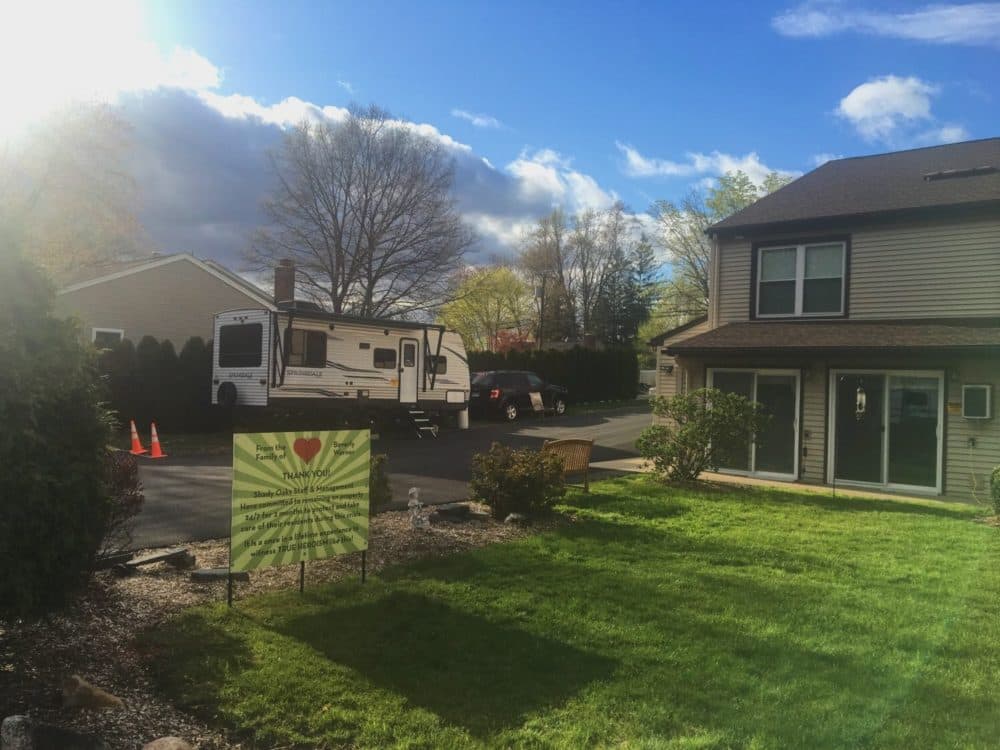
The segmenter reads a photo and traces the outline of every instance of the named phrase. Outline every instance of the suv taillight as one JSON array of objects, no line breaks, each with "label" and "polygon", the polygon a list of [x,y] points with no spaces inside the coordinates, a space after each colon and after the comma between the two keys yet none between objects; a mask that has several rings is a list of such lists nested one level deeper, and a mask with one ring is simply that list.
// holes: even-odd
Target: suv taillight
[{"label": "suv taillight", "polygon": [[490,400],[496,400],[500,398],[502,394],[502,390],[498,388],[495,388],[490,391]]}]

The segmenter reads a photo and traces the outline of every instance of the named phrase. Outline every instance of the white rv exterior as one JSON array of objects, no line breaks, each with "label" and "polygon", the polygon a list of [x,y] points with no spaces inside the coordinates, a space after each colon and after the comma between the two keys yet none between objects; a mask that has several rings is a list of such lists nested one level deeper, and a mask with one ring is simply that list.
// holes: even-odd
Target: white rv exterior
[{"label": "white rv exterior", "polygon": [[462,337],[437,325],[388,320],[350,318],[316,310],[287,307],[275,311],[262,309],[231,310],[215,315],[214,331],[212,403],[233,406],[262,407],[301,404],[331,407],[362,412],[402,408],[461,412],[467,408],[470,388],[470,374]]}]

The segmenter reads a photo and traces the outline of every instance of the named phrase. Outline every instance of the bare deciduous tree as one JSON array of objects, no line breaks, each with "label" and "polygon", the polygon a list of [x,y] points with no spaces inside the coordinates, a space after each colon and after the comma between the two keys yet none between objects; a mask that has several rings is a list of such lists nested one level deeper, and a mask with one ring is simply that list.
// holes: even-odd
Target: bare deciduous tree
[{"label": "bare deciduous tree", "polygon": [[446,297],[449,281],[475,237],[458,216],[450,191],[454,177],[453,164],[442,146],[419,134],[375,106],[363,110],[353,109],[343,122],[305,122],[287,134],[282,150],[271,156],[277,188],[262,207],[271,223],[256,233],[248,261],[260,271],[285,257],[295,261],[299,273],[297,284],[302,291],[334,312],[371,316],[389,316],[432,309]]}]

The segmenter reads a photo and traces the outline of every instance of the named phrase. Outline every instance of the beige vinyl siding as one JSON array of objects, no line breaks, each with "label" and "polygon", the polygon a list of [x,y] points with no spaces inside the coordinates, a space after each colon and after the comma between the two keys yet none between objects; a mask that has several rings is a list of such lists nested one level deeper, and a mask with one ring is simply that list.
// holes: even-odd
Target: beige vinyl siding
[{"label": "beige vinyl siding", "polygon": [[719,249],[719,265],[718,288],[719,297],[718,314],[718,325],[748,320],[750,307],[751,265],[751,242],[743,240],[721,241]]},{"label": "beige vinyl siding", "polygon": [[850,269],[849,314],[852,319],[1000,316],[1000,220],[985,221],[865,230],[853,233]]},{"label": "beige vinyl siding", "polygon": [[[968,420],[957,414],[949,414],[946,408],[945,457],[945,496],[959,500],[989,502],[989,475],[994,467],[1000,465],[1000,419],[997,415],[997,400],[1000,389],[1000,362],[981,360],[962,360],[950,371],[946,381],[947,403],[961,405],[962,385],[987,383],[992,385],[992,418],[988,420]],[[975,438],[976,448],[969,446],[969,438]]]},{"label": "beige vinyl siding", "polygon": [[[690,372],[671,355],[666,353],[667,348],[672,344],[703,333],[711,329],[711,324],[707,320],[665,340],[657,349],[657,361],[655,395],[668,398],[684,391],[686,381],[688,389],[700,387],[692,384]],[[665,373],[664,368],[673,365],[673,373]],[[654,416],[653,420],[655,424],[661,420]]]},{"label": "beige vinyl siding", "polygon": [[825,458],[827,429],[826,416],[827,386],[826,362],[819,361],[806,364],[803,368],[801,403],[801,417],[800,434],[801,442],[800,479],[805,482],[814,483],[825,483]]},{"label": "beige vinyl siding", "polygon": [[208,341],[213,335],[214,314],[225,310],[241,308],[261,308],[260,302],[184,259],[155,267],[57,295],[55,308],[58,315],[77,317],[81,322],[83,335],[89,342],[92,328],[124,329],[125,337],[137,343],[147,334],[161,340],[169,339],[179,351],[188,338],[198,335]]},{"label": "beige vinyl siding", "polygon": [[[823,231],[812,234],[819,239],[832,234],[848,234],[852,240],[849,264],[848,312],[851,319],[881,319],[1000,316],[1000,219],[972,220],[887,226],[865,225],[852,230]],[[750,240],[726,240],[719,244],[719,325],[748,320],[750,308],[752,244]],[[802,239],[810,235],[778,235],[754,238],[757,244],[780,243],[789,239]]]}]

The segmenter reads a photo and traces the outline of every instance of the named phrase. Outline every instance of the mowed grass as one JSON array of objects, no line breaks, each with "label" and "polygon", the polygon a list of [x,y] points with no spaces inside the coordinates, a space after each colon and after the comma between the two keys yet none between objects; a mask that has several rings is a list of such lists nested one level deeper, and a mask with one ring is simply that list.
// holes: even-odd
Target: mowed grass
[{"label": "mowed grass", "polygon": [[179,705],[240,734],[251,747],[392,747],[865,748],[996,747],[1000,733],[1000,530],[973,521],[982,509],[933,503],[855,499],[741,488],[667,489],[644,477],[597,483],[590,495],[572,494],[563,510],[573,518],[559,530],[468,553],[390,569],[364,586],[347,583],[242,600],[231,613],[223,605],[193,609],[145,638],[157,680]]}]

